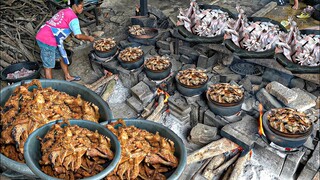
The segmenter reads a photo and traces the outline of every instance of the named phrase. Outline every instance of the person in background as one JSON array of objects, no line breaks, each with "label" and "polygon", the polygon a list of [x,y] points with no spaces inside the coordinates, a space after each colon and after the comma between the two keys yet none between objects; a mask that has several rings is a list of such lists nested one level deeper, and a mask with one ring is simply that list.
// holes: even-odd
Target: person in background
[{"label": "person in background", "polygon": [[52,79],[52,70],[55,66],[56,60],[59,60],[62,69],[64,73],[65,81],[78,81],[82,79],[78,76],[71,76],[68,69],[68,64],[70,64],[65,50],[63,44],[63,42],[72,32],[77,39],[82,40],[93,42],[95,37],[85,35],[81,33],[79,21],[77,14],[81,14],[83,10],[83,0],[69,0],[68,3],[69,7],[61,10],[57,13],[40,28],[36,36],[36,39],[41,51],[40,54],[43,64],[46,79]]}]

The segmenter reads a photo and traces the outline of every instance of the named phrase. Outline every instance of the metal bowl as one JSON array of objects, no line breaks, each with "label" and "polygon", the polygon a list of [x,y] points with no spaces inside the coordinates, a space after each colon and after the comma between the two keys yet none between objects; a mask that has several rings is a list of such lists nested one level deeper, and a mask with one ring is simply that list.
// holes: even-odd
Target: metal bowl
[{"label": "metal bowl", "polygon": [[[178,180],[178,179],[184,171],[185,165],[186,167],[187,157],[187,152],[184,144],[180,137],[175,134],[172,130],[162,125],[162,124],[146,120],[140,119],[124,119],[125,122],[127,126],[131,126],[132,125],[138,128],[147,130],[148,131],[152,133],[154,133],[159,132],[160,136],[167,138],[173,141],[174,142],[175,152],[175,156],[179,158],[179,163],[177,167],[172,171],[165,174],[168,180]],[[103,122],[100,124],[105,125],[109,124],[107,123],[109,122]],[[117,120],[112,120],[115,121]]]},{"label": "metal bowl", "polygon": [[[75,96],[80,94],[83,99],[87,101],[91,102],[98,106],[99,108],[100,117],[99,122],[105,121],[113,118],[112,113],[107,103],[99,96],[94,92],[84,86],[77,83],[64,81],[60,80],[51,79],[40,79],[43,88],[50,87],[59,91],[65,92],[70,95]],[[26,164],[18,162],[8,158],[1,153],[0,154],[0,166],[4,166],[8,169],[24,174],[28,176],[34,176],[33,172],[30,170]],[[5,103],[9,98],[17,86],[20,86],[21,83],[16,83],[6,87],[0,90],[0,105],[3,107]],[[26,81],[28,84],[31,80]],[[34,87],[30,87],[30,91]]]},{"label": "metal bowl", "polygon": [[284,133],[276,133],[270,128],[267,116],[272,111],[270,110],[266,112],[265,112],[263,116],[263,127],[266,137],[272,142],[282,147],[295,148],[302,146],[307,140],[313,131],[313,124],[310,128],[305,134],[298,135],[298,136],[286,134]]},{"label": "metal bowl", "polygon": [[[38,63],[34,62],[20,62],[22,63],[18,63],[10,65],[2,70],[1,73],[1,80],[2,80],[6,81],[10,83],[17,82],[24,80],[35,79],[40,78],[40,67]],[[14,72],[22,69],[23,68],[30,70],[34,70],[36,71],[28,76],[16,79],[8,79],[7,76],[9,73],[13,73]]]},{"label": "metal bowl", "polygon": [[142,39],[151,39],[158,35],[158,29],[154,28],[145,27],[141,27],[145,30],[146,34],[138,35],[130,34],[132,33],[128,32],[129,36],[133,37],[131,38]]},{"label": "metal bowl", "polygon": [[[41,169],[39,162],[41,159],[41,144],[37,137],[43,138],[50,129],[57,122],[52,122],[43,126],[35,131],[30,135],[25,143],[24,148],[24,157],[28,166],[32,171],[36,175],[42,179],[46,179],[50,180],[57,179],[44,173]],[[112,161],[107,162],[105,165],[105,169],[97,174],[84,179],[91,180],[102,179],[110,173],[117,165],[120,160],[121,153],[121,149],[120,144],[116,136],[110,131],[108,129],[97,123],[85,120],[70,120],[70,125],[77,125],[80,127],[89,129],[91,131],[98,131],[98,133],[104,135],[110,139],[111,149],[114,153],[114,157]],[[66,124],[61,124],[62,127],[66,126]]]},{"label": "metal bowl", "polygon": [[[272,57],[274,56],[275,48],[273,48],[263,51],[257,52],[253,51],[249,51],[241,48],[235,44],[234,43],[231,39],[225,39],[224,42],[225,46],[231,51],[238,56],[244,58],[267,58]],[[268,18],[262,17],[248,17],[248,21],[257,22],[255,21],[269,22],[273,24],[278,25],[280,29],[280,31],[287,32],[286,28],[280,23],[279,22]]]},{"label": "metal bowl", "polygon": [[171,61],[170,64],[166,69],[160,70],[152,70],[148,68],[145,66],[144,65],[144,70],[146,74],[147,77],[153,80],[161,80],[165,78],[170,74],[172,66],[172,65]]}]

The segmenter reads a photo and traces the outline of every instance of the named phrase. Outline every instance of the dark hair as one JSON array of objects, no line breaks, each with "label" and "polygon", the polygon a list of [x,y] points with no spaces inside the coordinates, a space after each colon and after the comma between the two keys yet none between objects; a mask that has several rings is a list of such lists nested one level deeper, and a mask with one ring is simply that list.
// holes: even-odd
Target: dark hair
[{"label": "dark hair", "polygon": [[71,8],[74,4],[77,5],[81,4],[84,0],[69,0],[70,4],[69,5]]}]

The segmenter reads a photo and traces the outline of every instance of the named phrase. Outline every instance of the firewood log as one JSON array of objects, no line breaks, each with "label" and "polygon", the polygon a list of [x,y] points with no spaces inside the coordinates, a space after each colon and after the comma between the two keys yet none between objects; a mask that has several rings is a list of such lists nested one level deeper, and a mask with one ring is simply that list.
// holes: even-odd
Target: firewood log
[{"label": "firewood log", "polygon": [[242,156],[236,161],[235,166],[233,169],[232,174],[230,176],[229,180],[235,180],[239,179],[240,176],[245,166],[245,163],[250,160],[250,152],[247,152],[243,151],[242,154]]},{"label": "firewood log", "polygon": [[208,158],[219,155],[226,152],[233,150],[239,147],[238,145],[229,140],[225,138],[221,138],[221,139],[212,142],[200,149],[190,154],[187,158],[187,164],[191,164],[196,162],[201,161]]},{"label": "firewood log", "polygon": [[107,86],[101,97],[103,97],[101,98],[105,101],[107,101],[109,97],[110,97],[114,90],[117,80],[113,79],[107,84]]},{"label": "firewood log", "polygon": [[147,121],[148,120],[154,121],[156,117],[159,113],[161,113],[162,108],[163,110],[164,104],[164,95],[162,94],[159,96],[158,105],[155,109],[151,114],[151,115],[147,117]]},{"label": "firewood log", "polygon": [[210,172],[211,172],[215,169],[219,167],[223,162],[224,164],[224,162],[226,158],[224,154],[220,154],[220,155],[213,157],[213,158],[208,165],[204,170],[205,171],[201,174],[207,179],[211,177],[209,177]]}]

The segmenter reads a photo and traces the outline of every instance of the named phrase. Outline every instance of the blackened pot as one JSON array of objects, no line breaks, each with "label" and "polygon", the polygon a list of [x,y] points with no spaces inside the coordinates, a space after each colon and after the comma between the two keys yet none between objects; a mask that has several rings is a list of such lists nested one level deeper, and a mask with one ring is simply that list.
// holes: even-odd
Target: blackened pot
[{"label": "blackened pot", "polygon": [[241,100],[235,103],[219,103],[212,100],[209,96],[208,91],[207,91],[206,95],[208,103],[209,108],[214,114],[222,116],[230,116],[235,114],[241,111],[241,107],[244,100],[244,95],[243,98]]},{"label": "blackened pot", "polygon": [[[69,62],[68,66],[70,66],[72,63],[73,54],[74,52],[68,49],[64,49],[66,50],[66,52]],[[54,69],[61,69],[61,67],[60,62],[57,62],[56,60]]]},{"label": "blackened pot", "polygon": [[306,142],[310,135],[313,131],[313,125],[311,126],[309,131],[308,131],[303,135],[299,136],[301,137],[291,136],[293,137],[287,136],[282,136],[275,133],[270,129],[268,123],[269,123],[267,117],[271,110],[268,111],[263,114],[263,126],[264,132],[268,140],[282,147],[287,148],[296,148],[301,146]]},{"label": "blackened pot", "polygon": [[153,80],[161,80],[165,78],[170,74],[172,66],[172,65],[171,61],[170,64],[166,69],[162,70],[152,70],[148,68],[145,66],[144,65],[144,70],[146,74],[147,77]]},{"label": "blackened pot", "polygon": [[[283,53],[276,53],[274,57],[278,63],[282,65],[285,68],[293,73],[300,74],[318,73],[320,73],[320,65],[318,66],[302,66],[289,60]],[[303,34],[307,35],[311,34],[320,35],[320,31],[318,30],[304,29],[306,30],[300,30],[300,33]]]},{"label": "blackened pot", "polygon": [[104,58],[110,57],[114,55],[115,54],[117,50],[117,46],[114,47],[108,51],[101,51],[94,49],[95,54],[99,57]]},{"label": "blackened pot", "polygon": [[[80,94],[83,99],[87,101],[91,102],[98,106],[99,108],[100,117],[99,122],[105,121],[113,118],[112,113],[107,103],[99,96],[94,92],[84,86],[77,83],[60,80],[50,79],[40,79],[41,84],[43,88],[50,87],[56,90],[64,92],[75,97]],[[0,153],[0,165],[14,171],[18,172],[27,176],[34,177],[34,174],[29,168],[26,164],[15,161],[7,157]],[[21,83],[15,83],[15,84],[8,86],[0,90],[0,106],[4,107],[4,105],[14,91],[16,87],[20,86]],[[31,86],[28,90],[32,90],[36,86]],[[30,84],[31,79],[25,82]]]},{"label": "blackened pot", "polygon": [[319,5],[320,1],[320,0],[318,0],[318,5],[317,3],[314,7],[314,12],[312,13],[312,17],[317,20],[320,21],[320,3]]},{"label": "blackened pot", "polygon": [[140,58],[138,58],[134,61],[125,61],[121,60],[121,59],[118,54],[118,58],[117,58],[119,62],[122,67],[128,70],[136,69],[140,67],[141,67],[144,62],[144,54],[142,54]]},{"label": "blackened pot", "polygon": [[[231,39],[225,39],[224,42],[225,46],[236,55],[243,58],[271,58],[274,56],[275,48],[273,48],[263,51],[258,52],[254,51],[249,51],[241,48],[235,44],[234,43]],[[280,31],[287,32],[286,28],[280,23],[279,22],[268,18],[262,17],[248,17],[248,21],[253,22],[261,21],[262,22],[269,22],[271,23],[279,26]]]},{"label": "blackened pot", "polygon": [[[174,154],[179,160],[178,166],[174,169],[168,172],[164,173],[164,174],[168,180],[178,180],[184,171],[187,161],[187,153],[186,148],[181,138],[170,129],[162,124],[147,120],[141,119],[124,119],[125,122],[127,126],[134,126],[140,129],[143,129],[149,132],[154,133],[158,132],[160,136],[167,138],[174,142],[174,146],[175,150]],[[100,124],[105,125],[109,124],[107,123],[109,122],[103,122]],[[117,128],[121,125],[118,125],[114,128]],[[115,120],[117,119],[113,120],[111,121],[117,121]]]},{"label": "blackened pot", "polygon": [[178,73],[175,77],[177,90],[183,95],[188,97],[202,94],[207,88],[208,77],[207,80],[204,84],[196,86],[189,86],[182,84],[178,79],[177,77]]},{"label": "blackened pot", "polygon": [[[38,63],[34,62],[23,62],[19,63],[13,64],[5,68],[1,71],[1,79],[10,83],[14,82],[18,82],[23,80],[36,79],[40,78],[40,67]],[[28,76],[20,78],[14,79],[7,79],[7,75],[14,72],[22,69],[23,68],[30,70],[34,70],[36,71]]]}]

